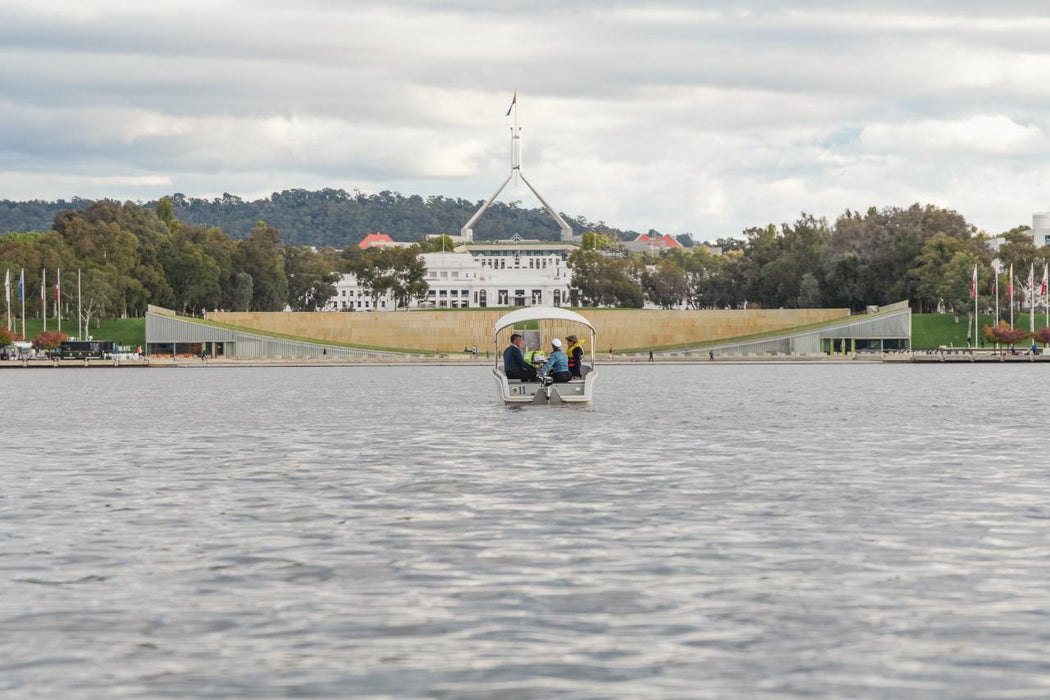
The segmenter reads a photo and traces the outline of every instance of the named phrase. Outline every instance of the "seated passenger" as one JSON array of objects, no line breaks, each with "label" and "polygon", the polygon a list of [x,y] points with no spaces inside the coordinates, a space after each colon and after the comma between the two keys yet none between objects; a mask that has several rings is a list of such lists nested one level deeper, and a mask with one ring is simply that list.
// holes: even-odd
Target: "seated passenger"
[{"label": "seated passenger", "polygon": [[562,343],[560,339],[556,338],[551,341],[552,351],[547,361],[540,370],[540,375],[549,375],[554,383],[559,383],[569,382],[572,377],[568,365],[568,357],[562,349]]},{"label": "seated passenger", "polygon": [[581,344],[576,335],[571,334],[566,336],[566,340],[569,344],[566,353],[568,360],[568,367],[573,379],[582,378],[583,354],[583,349]]},{"label": "seated passenger", "polygon": [[534,381],[538,377],[536,368],[526,363],[521,348],[523,337],[520,333],[513,333],[510,340],[510,344],[504,352],[504,374],[509,379],[518,379],[524,381]]}]

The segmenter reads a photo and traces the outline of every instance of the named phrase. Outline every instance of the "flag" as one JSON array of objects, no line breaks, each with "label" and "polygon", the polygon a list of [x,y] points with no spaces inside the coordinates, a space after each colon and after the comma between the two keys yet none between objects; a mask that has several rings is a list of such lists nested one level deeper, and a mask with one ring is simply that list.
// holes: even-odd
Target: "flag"
[{"label": "flag", "polygon": [[24,267],[21,271],[19,280],[18,285],[18,293],[19,301],[24,301]]},{"label": "flag", "polygon": [[972,298],[976,298],[977,294],[978,274],[978,269],[977,264],[975,264],[973,270],[972,280],[971,285],[971,294]]},{"label": "flag", "polygon": [[510,116],[511,113],[516,103],[516,91],[515,89],[513,96],[512,101],[507,111],[506,116]]},{"label": "flag", "polygon": [[56,305],[60,300],[60,269],[58,269],[56,273],[55,292],[55,297]]},{"label": "flag", "polygon": [[45,303],[45,295],[46,273],[46,269],[42,270],[41,282],[40,295],[40,299],[41,303]]},{"label": "flag", "polygon": [[5,299],[8,306],[10,305],[10,270],[9,268],[5,270],[5,284],[4,282],[5,290]]},{"label": "flag", "polygon": [[1048,282],[1048,265],[1044,264],[1044,273],[1041,284],[1040,293],[1039,291],[1040,296],[1045,296],[1047,292]]}]

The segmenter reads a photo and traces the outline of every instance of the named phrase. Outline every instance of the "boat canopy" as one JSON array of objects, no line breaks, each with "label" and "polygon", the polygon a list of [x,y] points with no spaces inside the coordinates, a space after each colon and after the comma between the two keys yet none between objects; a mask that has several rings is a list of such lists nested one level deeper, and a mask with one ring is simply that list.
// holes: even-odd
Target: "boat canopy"
[{"label": "boat canopy", "polygon": [[502,329],[519,323],[536,320],[555,320],[573,322],[585,325],[594,332],[595,328],[585,317],[575,312],[557,307],[543,306],[533,306],[515,310],[504,315],[496,321],[494,331],[498,334]]}]

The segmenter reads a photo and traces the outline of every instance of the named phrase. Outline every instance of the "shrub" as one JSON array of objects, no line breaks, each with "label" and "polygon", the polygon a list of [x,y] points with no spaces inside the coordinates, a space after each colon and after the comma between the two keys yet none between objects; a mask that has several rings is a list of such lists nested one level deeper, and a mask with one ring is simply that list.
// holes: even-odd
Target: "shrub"
[{"label": "shrub", "polygon": [[8,345],[17,339],[17,334],[5,326],[0,325],[0,346],[4,346]]},{"label": "shrub", "polygon": [[35,349],[52,350],[59,348],[63,342],[69,338],[66,334],[59,331],[45,331],[36,336],[32,342]]},{"label": "shrub", "polygon": [[998,326],[993,327],[985,326],[983,332],[986,338],[990,341],[1002,344],[1011,345],[1023,341],[1029,337],[1028,331],[1021,329],[1011,329],[1005,321],[1001,321]]},{"label": "shrub", "polygon": [[1040,343],[1046,344],[1050,342],[1050,328],[1045,327],[1036,331],[1033,335],[1033,339]]}]

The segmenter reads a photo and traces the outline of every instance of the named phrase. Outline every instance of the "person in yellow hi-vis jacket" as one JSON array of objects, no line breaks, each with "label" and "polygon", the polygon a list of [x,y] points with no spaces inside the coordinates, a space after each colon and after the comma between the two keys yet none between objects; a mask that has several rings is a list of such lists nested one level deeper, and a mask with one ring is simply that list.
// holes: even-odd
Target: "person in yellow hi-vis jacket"
[{"label": "person in yellow hi-vis jacket", "polygon": [[566,351],[568,358],[568,362],[569,370],[573,378],[582,378],[582,370],[583,350],[582,345],[575,335],[570,334],[566,336],[565,340],[569,345]]}]

